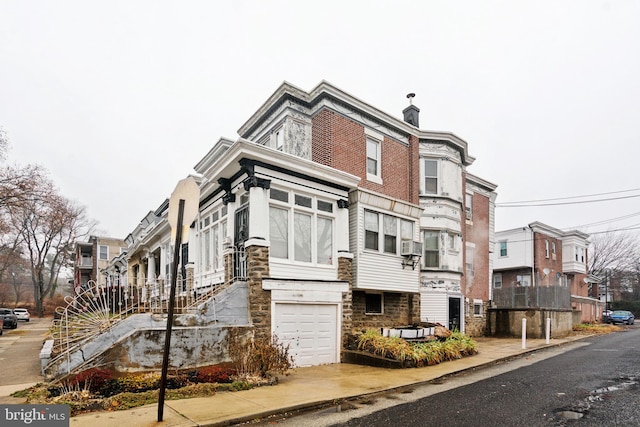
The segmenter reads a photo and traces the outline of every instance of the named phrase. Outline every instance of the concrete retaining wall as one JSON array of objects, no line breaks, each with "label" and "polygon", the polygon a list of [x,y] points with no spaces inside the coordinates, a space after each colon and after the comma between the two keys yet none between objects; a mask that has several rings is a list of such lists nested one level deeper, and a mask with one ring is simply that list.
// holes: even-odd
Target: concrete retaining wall
[{"label": "concrete retaining wall", "polygon": [[550,317],[551,321],[550,337],[562,337],[568,335],[572,330],[574,314],[571,310],[518,309],[500,309],[492,308],[487,311],[487,332],[489,336],[522,337],[522,319],[527,318],[526,329],[526,335],[530,338],[546,338],[546,319]]},{"label": "concrete retaining wall", "polygon": [[[238,283],[230,287],[200,306],[197,313],[176,315],[172,330],[169,369],[182,369],[221,363],[229,361],[229,338],[244,340],[251,338],[255,329],[249,324],[247,304],[248,289],[246,284]],[[46,379],[56,378],[87,366],[109,367],[121,372],[145,371],[161,369],[166,331],[166,316],[146,313],[130,316],[109,328],[87,339],[81,346],[68,354],[51,361],[43,371]]]}]

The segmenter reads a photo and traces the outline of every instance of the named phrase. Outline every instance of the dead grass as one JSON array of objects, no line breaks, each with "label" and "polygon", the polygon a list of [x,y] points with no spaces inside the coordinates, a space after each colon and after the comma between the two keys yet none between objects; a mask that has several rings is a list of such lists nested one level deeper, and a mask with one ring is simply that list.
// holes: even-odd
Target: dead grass
[{"label": "dead grass", "polygon": [[611,324],[607,324],[593,323],[595,324],[587,323],[583,323],[573,327],[573,331],[577,333],[588,334],[603,334],[625,330],[623,327]]}]

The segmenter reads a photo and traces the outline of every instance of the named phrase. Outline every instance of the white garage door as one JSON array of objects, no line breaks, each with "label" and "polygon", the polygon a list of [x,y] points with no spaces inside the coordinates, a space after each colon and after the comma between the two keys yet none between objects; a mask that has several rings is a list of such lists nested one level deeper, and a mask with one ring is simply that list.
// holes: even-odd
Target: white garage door
[{"label": "white garage door", "polygon": [[275,332],[282,343],[290,345],[290,353],[294,358],[295,365],[299,367],[333,363],[338,363],[337,341],[338,333],[337,327],[338,305],[334,304],[308,304],[276,303],[274,311],[274,322]]}]

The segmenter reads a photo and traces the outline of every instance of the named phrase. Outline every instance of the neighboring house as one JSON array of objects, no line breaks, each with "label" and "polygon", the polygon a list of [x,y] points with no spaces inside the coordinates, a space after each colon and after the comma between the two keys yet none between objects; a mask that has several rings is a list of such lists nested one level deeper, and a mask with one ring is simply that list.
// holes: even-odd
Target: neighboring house
[{"label": "neighboring house", "polygon": [[126,250],[126,243],[121,239],[109,237],[90,236],[87,242],[76,242],[75,250],[74,271],[74,283],[75,291],[78,292],[82,289],[86,289],[90,281],[102,286],[107,286],[107,277],[102,272],[110,263],[113,258],[121,256]]},{"label": "neighboring house", "polygon": [[486,320],[486,311],[493,297],[491,285],[492,269],[493,271],[492,257],[494,249],[495,233],[495,202],[497,195],[495,191],[496,185],[470,174],[466,174],[465,215],[465,268],[464,272],[465,318],[465,332],[471,336],[485,336]]},{"label": "neighboring house", "polygon": [[493,265],[493,286],[494,300],[498,308],[517,307],[571,309],[581,312],[581,321],[594,321],[600,317],[601,310],[596,299],[589,297],[587,248],[589,243],[588,234],[575,230],[563,231],[539,222],[534,222],[525,227],[496,232],[496,248]]}]

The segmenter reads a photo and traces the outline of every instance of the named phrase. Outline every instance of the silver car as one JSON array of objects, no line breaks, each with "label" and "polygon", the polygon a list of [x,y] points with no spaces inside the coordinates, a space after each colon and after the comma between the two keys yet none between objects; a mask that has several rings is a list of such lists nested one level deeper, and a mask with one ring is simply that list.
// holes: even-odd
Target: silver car
[{"label": "silver car", "polygon": [[30,314],[27,309],[23,308],[15,308],[13,311],[16,316],[18,320],[22,320],[28,322],[30,321]]}]

